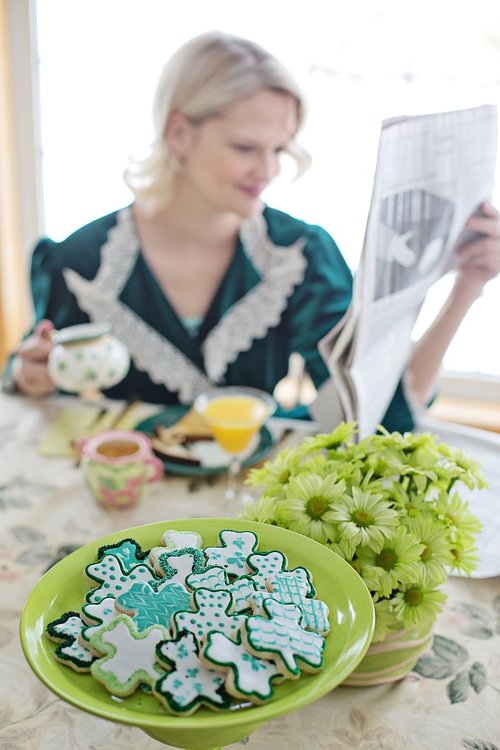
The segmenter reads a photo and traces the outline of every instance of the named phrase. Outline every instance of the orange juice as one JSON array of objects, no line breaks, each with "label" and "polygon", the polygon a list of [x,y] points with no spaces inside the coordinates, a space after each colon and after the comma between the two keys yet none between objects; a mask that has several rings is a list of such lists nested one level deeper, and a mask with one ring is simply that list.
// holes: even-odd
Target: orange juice
[{"label": "orange juice", "polygon": [[244,395],[229,395],[215,398],[206,404],[203,414],[210,425],[218,442],[228,453],[237,454],[244,450],[249,444],[251,439],[263,423],[269,414],[269,410],[266,404],[259,399]]}]

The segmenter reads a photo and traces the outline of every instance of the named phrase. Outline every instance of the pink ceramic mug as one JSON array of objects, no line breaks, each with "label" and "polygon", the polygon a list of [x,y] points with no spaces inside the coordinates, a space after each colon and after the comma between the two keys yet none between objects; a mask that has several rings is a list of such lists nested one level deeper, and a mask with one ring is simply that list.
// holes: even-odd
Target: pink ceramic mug
[{"label": "pink ceramic mug", "polygon": [[161,479],[164,472],[163,463],[153,454],[150,440],[142,433],[124,430],[111,430],[84,440],[80,443],[82,466],[87,484],[98,502],[104,507],[124,509],[135,506],[140,498],[147,483]]}]

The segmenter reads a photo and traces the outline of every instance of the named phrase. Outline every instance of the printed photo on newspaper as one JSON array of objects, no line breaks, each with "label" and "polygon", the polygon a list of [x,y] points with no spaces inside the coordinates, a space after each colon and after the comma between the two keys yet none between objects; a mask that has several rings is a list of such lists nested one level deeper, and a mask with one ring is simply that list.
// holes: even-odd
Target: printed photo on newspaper
[{"label": "printed photo on newspaper", "polygon": [[470,109],[426,115],[395,118],[382,122],[371,201],[360,262],[354,278],[353,299],[344,319],[320,342],[320,349],[332,377],[320,390],[311,410],[312,415],[326,431],[342,420],[358,420],[360,438],[372,433],[382,419],[404,370],[411,350],[413,329],[428,290],[442,276],[453,268],[455,249],[468,239],[464,224],[483,202],[491,199],[494,182],[498,131],[496,106],[484,105]]}]

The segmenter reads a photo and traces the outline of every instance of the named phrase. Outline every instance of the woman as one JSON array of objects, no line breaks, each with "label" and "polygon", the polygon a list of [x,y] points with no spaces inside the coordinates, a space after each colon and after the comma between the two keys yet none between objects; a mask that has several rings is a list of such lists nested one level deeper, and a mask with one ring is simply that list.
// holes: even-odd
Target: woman
[{"label": "woman", "polygon": [[[38,325],[20,348],[12,369],[17,388],[27,395],[42,396],[54,390],[46,366],[52,329],[93,320],[109,322],[130,351],[133,365],[126,379],[106,393],[119,399],[136,392],[152,403],[190,403],[198,393],[214,384],[250,385],[271,392],[286,372],[290,353],[299,351],[316,386],[329,376],[316,344],[340,319],[351,301],[352,276],[333,239],[322,228],[310,225],[263,205],[260,194],[278,173],[281,153],[295,157],[300,173],[309,161],[295,141],[304,117],[304,102],[295,81],[277,60],[251,41],[212,31],[187,42],[172,58],[161,75],[154,102],[155,139],[148,158],[131,163],[124,178],[136,197],[132,206],[94,221],[58,245],[46,238],[35,247],[32,269],[32,289]],[[468,265],[480,266],[485,278],[499,271],[500,226],[494,208],[486,206],[478,228],[489,236],[464,250],[464,262],[448,307],[415,351],[408,368],[414,402],[426,401],[446,346],[482,285],[468,283]],[[384,421],[389,429],[412,429],[412,417],[400,385]],[[491,241],[491,252],[482,246]]]}]

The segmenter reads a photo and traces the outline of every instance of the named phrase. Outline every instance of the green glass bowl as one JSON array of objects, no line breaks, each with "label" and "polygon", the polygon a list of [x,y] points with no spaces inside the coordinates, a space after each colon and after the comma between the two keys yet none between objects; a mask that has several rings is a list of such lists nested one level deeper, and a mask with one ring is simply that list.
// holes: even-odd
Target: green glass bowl
[{"label": "green glass bowl", "polygon": [[[173,746],[195,750],[206,750],[237,742],[250,734],[266,721],[299,708],[321,697],[346,679],[363,657],[371,641],[374,625],[374,610],[371,596],[362,580],[350,565],[326,547],[306,537],[280,527],[237,519],[197,518],[155,523],[123,530],[101,538],[77,550],[51,568],[37,584],[26,601],[20,621],[20,633],[24,653],[34,672],[46,686],[63,699],[85,711],[106,719],[136,726],[157,740]],[[154,697],[139,691],[124,699],[117,699],[89,674],[80,674],[58,663],[52,656],[56,645],[44,635],[47,623],[69,610],[79,610],[83,599],[90,586],[82,572],[85,566],[95,560],[98,548],[131,536],[145,548],[158,545],[162,534],[168,528],[180,530],[193,530],[202,535],[204,546],[219,544],[218,533],[222,529],[249,530],[258,534],[260,551],[280,550],[287,556],[289,569],[302,565],[311,571],[318,598],[326,602],[330,610],[331,631],[326,641],[324,668],[317,674],[305,674],[297,681],[288,680],[277,686],[274,698],[266,704],[224,712],[217,712],[202,708],[189,717],[171,716]]]}]

